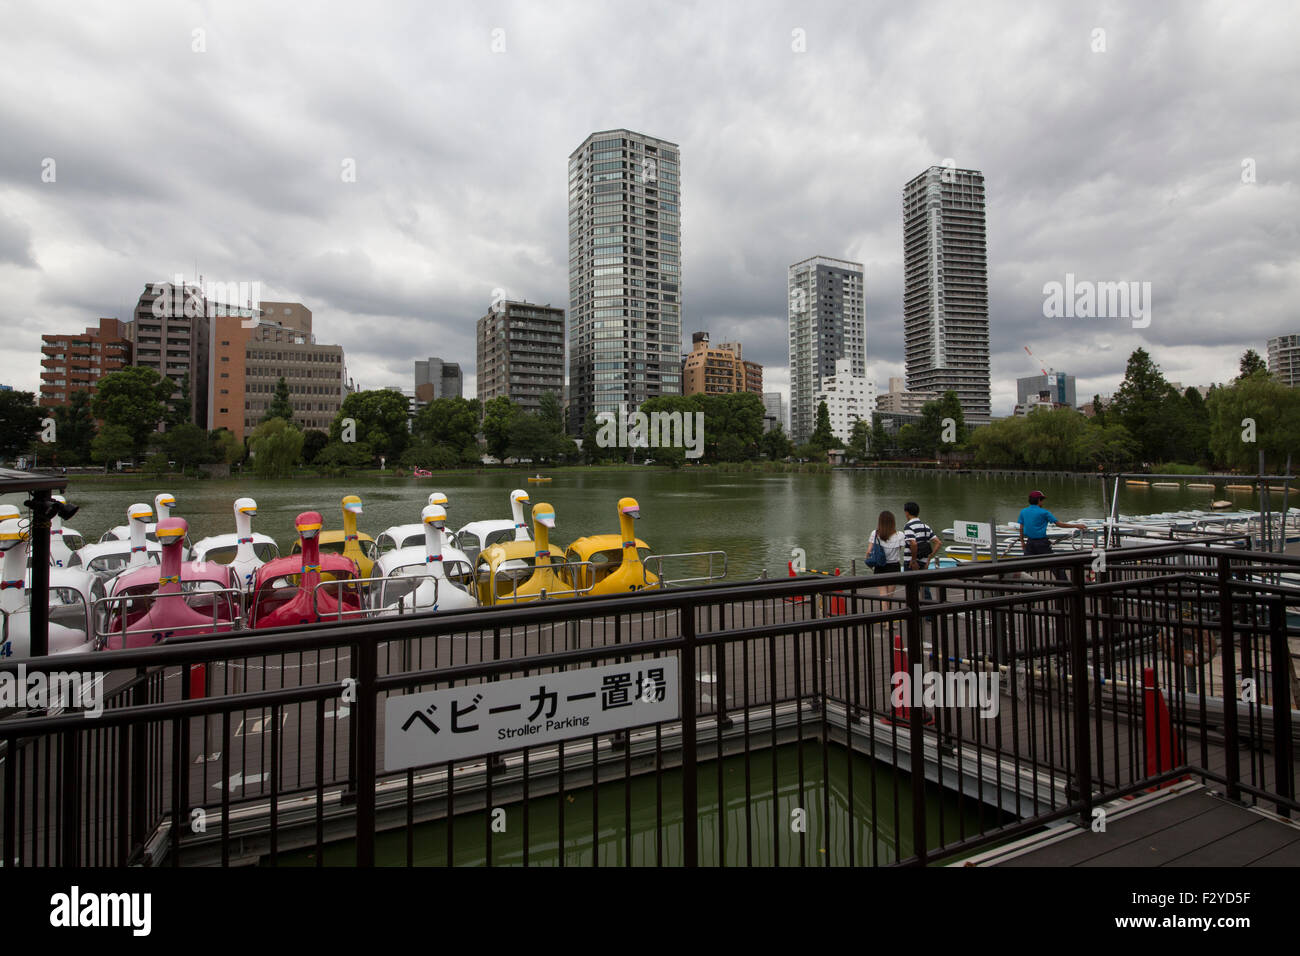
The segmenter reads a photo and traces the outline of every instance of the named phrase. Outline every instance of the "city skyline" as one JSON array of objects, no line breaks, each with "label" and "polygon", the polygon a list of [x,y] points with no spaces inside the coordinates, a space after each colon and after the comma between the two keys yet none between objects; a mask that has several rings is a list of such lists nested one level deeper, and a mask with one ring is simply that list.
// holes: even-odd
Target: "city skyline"
[{"label": "city skyline", "polygon": [[[261,281],[264,298],[309,304],[323,340],[343,345],[351,375],[370,388],[408,379],[412,353],[471,363],[475,322],[500,288],[509,297],[564,307],[568,300],[562,160],[591,131],[627,127],[678,142],[691,167],[684,202],[686,295],[681,326],[746,344],[746,355],[766,366],[765,389],[785,390],[787,264],[816,251],[866,264],[867,375],[880,384],[903,369],[901,188],[920,170],[950,161],[986,175],[994,415],[1010,413],[1017,378],[1038,371],[1021,350],[1077,376],[1080,400],[1113,390],[1134,347],[1146,347],[1171,380],[1200,384],[1232,378],[1240,352],[1296,331],[1294,254],[1296,118],[1286,24],[1298,22],[1294,9],[1221,15],[1216,5],[1089,12],[947,5],[925,14],[881,7],[769,5],[760,8],[686,6],[658,12],[659,30],[643,29],[638,15],[568,7],[544,15],[519,5],[484,13],[396,8],[374,22],[341,5],[305,21],[282,11],[196,13],[145,4],[127,18],[89,11],[74,31],[33,10],[17,9],[0,71],[11,94],[0,110],[8,135],[0,151],[0,317],[12,346],[0,359],[0,381],[32,391],[39,385],[40,335],[130,316],[142,282],[200,275],[219,281]],[[1145,329],[1116,318],[1045,318],[1043,285],[1070,276],[1093,282],[1150,281],[1154,316]],[[612,32],[625,34],[625,55],[596,73],[568,53]],[[431,68],[412,37],[437,27],[446,56]],[[347,57],[353,38],[393,48],[382,65]],[[142,55],[168,73],[166,86],[127,68]],[[439,98],[439,89],[478,89],[475,97]],[[56,74],[48,65],[68,61],[79,69]],[[265,37],[297,36],[287,48]]]}]

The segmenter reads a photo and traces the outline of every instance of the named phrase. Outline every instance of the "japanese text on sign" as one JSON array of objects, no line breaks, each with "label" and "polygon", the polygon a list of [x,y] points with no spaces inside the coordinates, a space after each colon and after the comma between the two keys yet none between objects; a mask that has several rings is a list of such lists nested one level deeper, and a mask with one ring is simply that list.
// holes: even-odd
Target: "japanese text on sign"
[{"label": "japanese text on sign", "polygon": [[549,674],[388,698],[386,703],[385,769],[393,770],[477,756],[670,720],[679,717],[677,657],[663,658]]}]

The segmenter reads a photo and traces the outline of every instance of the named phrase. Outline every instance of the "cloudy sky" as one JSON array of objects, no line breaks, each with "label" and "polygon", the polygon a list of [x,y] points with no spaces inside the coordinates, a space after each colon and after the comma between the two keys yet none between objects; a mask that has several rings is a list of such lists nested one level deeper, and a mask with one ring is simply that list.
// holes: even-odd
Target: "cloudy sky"
[{"label": "cloudy sky", "polygon": [[[260,283],[263,300],[300,300],[313,310],[318,340],[344,346],[350,374],[364,387],[411,384],[413,359],[434,354],[464,364],[473,395],[474,325],[494,293],[567,307],[566,157],[592,131],[627,126],[682,146],[683,329],[744,342],[746,357],[765,363],[768,388],[786,389],[786,266],[816,253],[866,264],[868,368],[881,387],[902,371],[902,185],[922,169],[950,160],[987,177],[994,414],[1010,413],[1017,378],[1046,365],[1077,375],[1080,399],[1116,387],[1131,349],[1146,346],[1172,380],[1195,385],[1232,378],[1240,352],[1278,334],[1300,332],[1300,162],[1300,8],[1292,3],[695,3],[81,3],[0,3],[0,329],[0,383],[37,389],[41,333],[79,331],[100,316],[128,317],[145,283],[201,273],[207,281]],[[1045,317],[1043,286],[1070,273],[1078,280],[1150,282],[1151,320]]]}]

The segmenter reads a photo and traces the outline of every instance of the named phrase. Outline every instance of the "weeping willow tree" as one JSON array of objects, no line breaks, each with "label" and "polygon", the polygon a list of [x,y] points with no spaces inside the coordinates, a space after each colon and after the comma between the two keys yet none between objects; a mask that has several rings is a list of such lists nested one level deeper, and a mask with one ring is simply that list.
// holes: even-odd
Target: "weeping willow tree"
[{"label": "weeping willow tree", "polygon": [[275,418],[258,425],[249,440],[249,445],[255,472],[259,478],[278,478],[290,476],[300,460],[305,439],[304,434],[285,419]]}]

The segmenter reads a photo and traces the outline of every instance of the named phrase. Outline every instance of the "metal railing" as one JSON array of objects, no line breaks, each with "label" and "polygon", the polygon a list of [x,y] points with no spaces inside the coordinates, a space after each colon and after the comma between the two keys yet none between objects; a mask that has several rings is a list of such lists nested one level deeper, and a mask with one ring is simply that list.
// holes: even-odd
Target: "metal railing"
[{"label": "metal railing", "polygon": [[[158,644],[177,636],[212,636],[221,628],[223,633],[244,628],[243,603],[245,592],[239,588],[195,588],[188,590],[160,595],[156,593],[112,595],[97,599],[93,602],[92,617],[94,621],[94,650],[113,650],[112,639],[120,638],[119,650],[125,648],[128,637],[148,634],[151,643]],[[128,607],[133,604],[143,604],[150,608],[164,601],[181,601],[191,610],[200,611],[189,602],[197,596],[211,599],[211,623],[184,625],[164,629],[128,627]],[[113,618],[113,606],[119,607],[115,622]],[[223,602],[226,613],[224,617],[219,613]],[[136,621],[145,616],[146,611],[140,614]],[[218,598],[225,598],[220,604]]]},{"label": "metal railing", "polygon": [[[643,571],[643,579],[647,587],[652,587],[650,580],[650,567],[653,562],[656,569],[655,575],[658,586],[664,588],[689,584],[711,583],[725,578],[727,571],[727,554],[723,551],[704,551],[649,555],[642,561]],[[668,561],[686,560],[707,558],[707,568],[704,574],[673,579],[666,579],[663,572],[663,562]],[[720,559],[720,567],[715,570],[715,558]]]},{"label": "metal railing", "polygon": [[[0,859],[15,865],[282,862],[287,855],[310,862],[685,864],[710,863],[928,863],[958,856],[1071,816],[1089,823],[1093,807],[1190,776],[1222,786],[1232,798],[1282,814],[1296,814],[1294,628],[1285,616],[1300,605],[1300,590],[1275,579],[1300,570],[1297,558],[1175,543],[1109,552],[1105,571],[1088,583],[1088,553],[869,577],[805,577],[395,617],[233,635],[218,641],[177,640],[158,647],[24,661],[28,672],[110,669],[98,718],[75,712],[0,720]],[[619,663],[630,677],[669,656],[677,660],[679,717],[403,769],[385,769],[386,703],[413,692],[465,688],[464,707],[495,682]],[[898,693],[913,672],[947,688],[988,686],[977,706]],[[433,718],[449,736],[457,714],[439,712]],[[1154,720],[1156,693],[1167,703],[1168,721]]]}]

